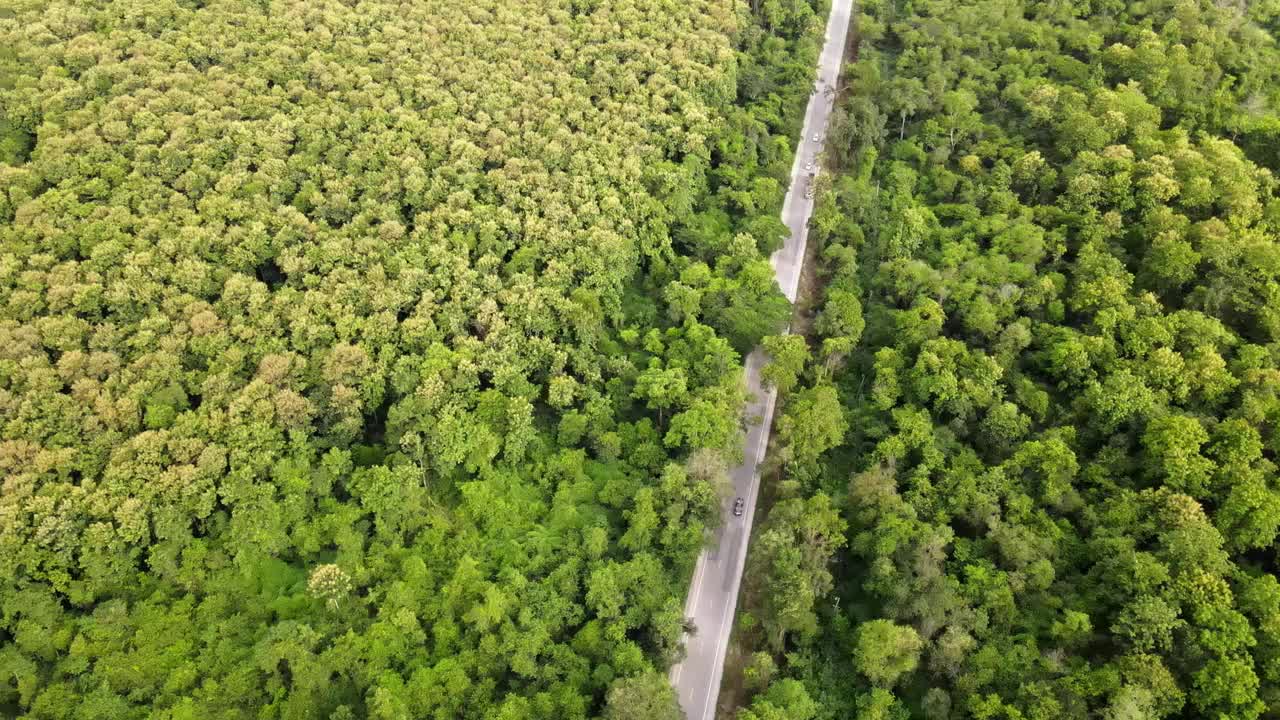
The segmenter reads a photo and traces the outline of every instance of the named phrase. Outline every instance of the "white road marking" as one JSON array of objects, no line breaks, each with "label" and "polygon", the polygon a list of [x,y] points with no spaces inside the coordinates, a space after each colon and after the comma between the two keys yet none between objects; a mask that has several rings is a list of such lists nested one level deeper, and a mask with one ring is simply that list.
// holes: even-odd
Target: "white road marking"
[{"label": "white road marking", "polygon": [[[748,406],[749,412],[760,406],[761,425],[748,429],[743,463],[732,471],[735,489],[745,502],[740,524],[731,520],[723,528],[719,541],[722,548],[733,548],[735,539],[739,542],[732,557],[705,549],[697,560],[685,609],[685,618],[708,621],[692,639],[687,632],[682,636],[687,655],[668,675],[690,720],[712,720],[723,671],[723,666],[749,544],[759,486],[759,467],[765,457],[777,393],[762,387],[759,372],[764,357],[759,348],[748,356],[743,368],[748,388],[756,397]],[[808,157],[821,151],[826,138],[826,120],[832,104],[814,93],[806,106],[803,129],[791,171],[791,186],[783,200],[782,217],[790,232],[783,246],[771,256],[770,262],[781,290],[791,303],[795,301],[807,242],[807,225],[815,200],[804,196],[808,177],[800,172]],[[852,0],[834,0],[827,24],[826,42],[821,56],[815,87],[834,83],[840,72]],[[792,218],[795,202],[804,202],[799,215]],[[704,585],[716,584],[713,592],[703,593]],[[818,178],[822,167],[815,162],[814,178]]]}]

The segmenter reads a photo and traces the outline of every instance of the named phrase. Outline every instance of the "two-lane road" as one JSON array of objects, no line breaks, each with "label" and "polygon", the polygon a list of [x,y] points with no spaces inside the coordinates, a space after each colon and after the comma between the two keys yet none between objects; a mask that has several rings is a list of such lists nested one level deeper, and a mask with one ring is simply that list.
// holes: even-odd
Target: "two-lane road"
[{"label": "two-lane road", "polygon": [[[754,397],[746,409],[748,416],[762,419],[746,434],[743,463],[730,471],[735,494],[745,500],[744,514],[738,518],[726,511],[726,520],[710,548],[704,551],[697,561],[684,614],[693,621],[696,632],[685,637],[686,658],[669,672],[681,705],[689,720],[711,720],[715,715],[718,694],[749,541],[758,488],[758,468],[767,448],[776,393],[761,385],[760,372],[765,357],[758,348],[747,357],[745,370],[747,389]],[[778,284],[788,299],[794,302],[805,255],[808,222],[814,202],[804,196],[810,173],[817,174],[817,156],[826,133],[831,101],[824,89],[837,87],[853,0],[833,0],[813,92],[806,110],[805,122],[791,173],[791,183],[783,205],[782,219],[790,231],[787,240],[770,258]],[[812,162],[814,170],[805,169]]]}]

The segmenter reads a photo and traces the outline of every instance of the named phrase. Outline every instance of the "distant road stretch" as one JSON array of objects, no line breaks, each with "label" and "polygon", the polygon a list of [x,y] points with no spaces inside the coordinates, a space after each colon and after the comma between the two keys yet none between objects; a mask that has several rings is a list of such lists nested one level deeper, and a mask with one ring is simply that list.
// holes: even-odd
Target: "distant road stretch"
[{"label": "distant road stretch", "polygon": [[[684,614],[694,622],[696,633],[685,636],[686,659],[671,669],[670,678],[688,720],[713,720],[722,677],[724,659],[731,631],[749,541],[758,488],[757,467],[766,451],[775,398],[774,392],[761,386],[760,371],[765,358],[759,347],[748,356],[745,369],[747,389],[756,398],[747,405],[748,416],[760,416],[762,423],[752,426],[745,439],[744,462],[730,471],[735,494],[746,501],[742,517],[735,517],[726,509],[724,526],[718,531],[714,547],[704,551],[697,561]],[[794,303],[805,254],[808,221],[813,208],[813,200],[805,197],[810,175],[818,172],[817,156],[825,139],[831,100],[825,90],[828,86],[834,90],[841,66],[853,0],[833,0],[824,47],[820,56],[814,93],[810,98],[781,216],[790,231],[784,245],[770,257],[778,283],[786,297]]]}]

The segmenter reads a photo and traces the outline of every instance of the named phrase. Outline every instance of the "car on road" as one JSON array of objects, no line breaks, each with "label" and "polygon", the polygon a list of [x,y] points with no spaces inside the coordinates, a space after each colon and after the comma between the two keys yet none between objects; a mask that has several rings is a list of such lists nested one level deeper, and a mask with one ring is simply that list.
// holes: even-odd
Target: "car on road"
[{"label": "car on road", "polygon": [[739,497],[734,500],[733,506],[733,512],[734,516],[740,516],[743,514],[744,502],[743,498]]},{"label": "car on road", "polygon": [[809,162],[805,164],[804,168],[806,172],[811,172],[814,168],[813,162]]},{"label": "car on road", "polygon": [[812,142],[816,143],[820,141],[819,136],[818,134],[814,134],[812,137]]}]

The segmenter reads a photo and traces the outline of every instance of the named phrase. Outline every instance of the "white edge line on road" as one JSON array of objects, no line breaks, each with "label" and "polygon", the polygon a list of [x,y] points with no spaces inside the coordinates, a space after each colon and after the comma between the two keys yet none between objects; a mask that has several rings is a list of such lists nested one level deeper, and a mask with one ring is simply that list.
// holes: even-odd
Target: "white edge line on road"
[{"label": "white edge line on road", "polygon": [[[762,431],[764,440],[757,451],[746,502],[751,511],[745,519],[743,539],[738,554],[736,567],[745,568],[745,562],[750,540],[759,485],[756,479],[759,475],[759,466],[766,453],[776,398],[776,391],[769,387],[765,392],[765,408],[762,414]],[[718,643],[714,659],[713,686],[718,689],[723,677],[723,661],[727,652],[728,638],[726,628],[729,621],[736,613],[736,607],[741,588],[742,573],[737,573],[729,603],[722,607],[719,629],[719,636],[724,638],[726,642]],[[718,699],[718,692],[708,692],[702,715],[706,719],[708,707]]]},{"label": "white edge line on road", "polygon": [[[687,599],[684,610],[684,618],[689,618],[696,607],[701,591],[701,582],[705,569],[706,552],[701,552],[697,559],[691,586],[693,590]],[[672,667],[669,674],[669,682],[674,686],[678,681],[685,662],[681,661]],[[682,631],[682,638],[686,638],[687,634]],[[688,644],[686,640],[681,644]]]},{"label": "white edge line on road", "polygon": [[[729,638],[725,633],[726,623],[735,613],[745,567],[745,559],[749,545],[759,487],[759,466],[766,456],[777,392],[765,387],[765,409],[761,416],[763,439],[756,451],[755,466],[748,481],[746,504],[750,512],[745,516],[743,541],[739,550],[730,601],[721,607],[719,631],[713,657],[713,665],[702,713],[702,720],[715,717],[707,714],[708,707],[717,700]],[[850,2],[838,38],[832,39],[832,22],[836,19],[840,0],[834,0],[829,11],[823,49],[819,57],[815,87],[823,82],[827,65],[836,61],[833,84],[837,84],[843,68],[843,57],[852,10]],[[811,131],[810,116],[826,96],[814,92],[806,106],[800,139],[792,167],[792,184],[784,197],[782,219],[785,224],[794,200],[796,177],[799,173]],[[805,222],[801,226],[794,259],[795,278],[787,278],[787,287],[779,287],[793,304],[803,269],[803,261],[807,246],[808,220],[812,213],[811,206]],[[692,615],[700,596],[707,555],[705,548],[696,563],[692,590],[685,606],[685,617]],[[783,246],[769,258],[777,279],[779,263],[789,258],[783,257]],[[673,686],[678,680],[686,658],[673,667],[670,676]],[[823,126],[816,156],[824,148],[827,128]],[[743,375],[750,377],[751,356],[747,357]],[[821,167],[815,167],[815,179],[821,172]],[[688,632],[681,635],[687,647]]]}]

